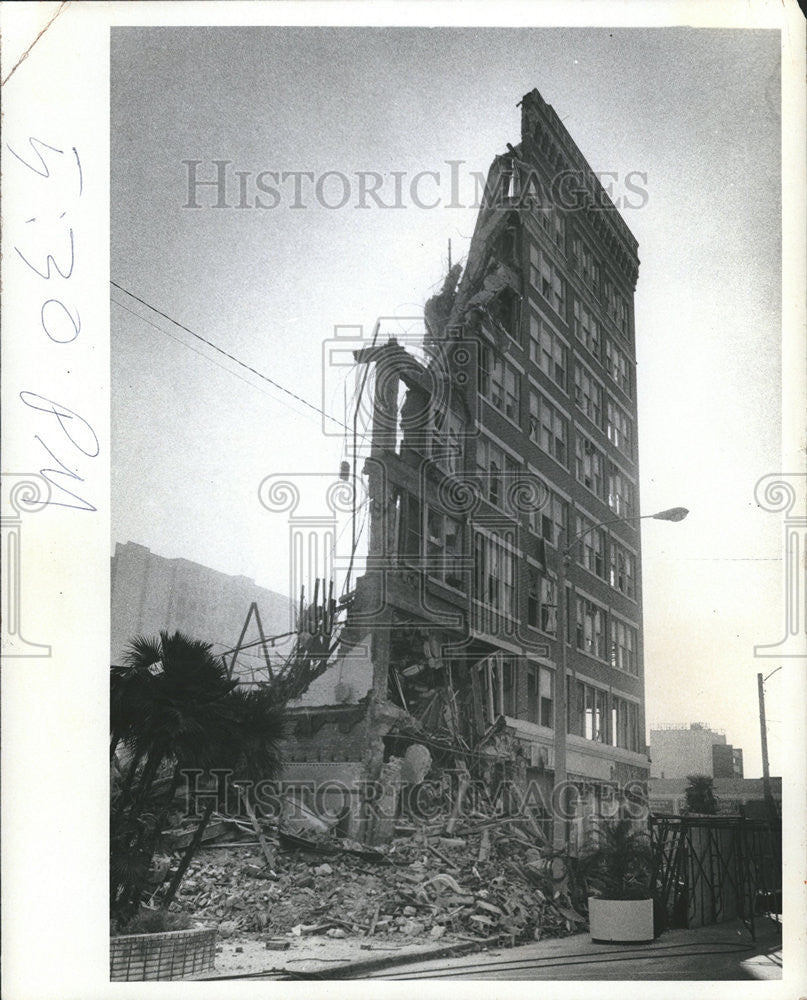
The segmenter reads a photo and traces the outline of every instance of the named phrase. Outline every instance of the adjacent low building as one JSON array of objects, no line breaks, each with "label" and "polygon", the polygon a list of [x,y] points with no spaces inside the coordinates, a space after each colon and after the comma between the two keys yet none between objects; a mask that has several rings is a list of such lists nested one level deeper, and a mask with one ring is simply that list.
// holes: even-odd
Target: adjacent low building
[{"label": "adjacent low building", "polygon": [[[715,777],[713,787],[719,815],[744,815],[749,819],[769,820],[771,812],[766,804],[763,779]],[[650,809],[654,814],[681,815],[686,812],[686,788],[688,783],[685,778],[651,778],[649,784]],[[782,778],[772,776],[770,780],[772,797],[781,815]]]}]

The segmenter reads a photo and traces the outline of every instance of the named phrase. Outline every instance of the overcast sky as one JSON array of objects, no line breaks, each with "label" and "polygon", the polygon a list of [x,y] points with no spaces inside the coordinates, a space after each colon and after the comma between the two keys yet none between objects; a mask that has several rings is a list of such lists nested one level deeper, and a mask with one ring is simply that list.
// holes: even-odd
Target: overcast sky
[{"label": "overcast sky", "polygon": [[[416,316],[444,275],[449,238],[455,261],[466,253],[476,214],[472,208],[450,207],[450,161],[457,161],[467,205],[472,171],[486,171],[493,155],[520,141],[519,99],[535,86],[556,111],[595,171],[612,172],[623,216],[639,242],[641,264],[636,299],[640,468],[643,512],[682,504],[692,511],[683,523],[644,522],[643,547],[647,716],[650,724],[706,721],[744,749],[747,776],[760,774],[756,673],[780,666],[777,660],[755,660],[752,647],[781,639],[781,520],[755,506],[754,485],[762,475],[780,470],[780,146],[778,33],[736,30],[183,28],[114,30],[112,38],[112,280],[304,399],[323,404],[322,346],[337,325],[362,326],[369,333],[378,316]],[[336,472],[344,442],[323,434],[319,416],[112,288],[113,542],[137,541],[163,556],[187,558],[280,591],[288,588],[287,523],[258,505],[257,486],[268,473]],[[324,208],[309,184],[293,209],[293,180],[281,185],[282,201],[275,209],[241,208],[236,170],[244,175],[246,204],[253,205],[260,171],[336,171],[349,179],[350,197],[343,208]],[[199,160],[199,179],[215,176],[214,160],[228,161],[230,208],[213,208],[215,191],[199,188],[199,210],[189,209],[187,160]],[[393,203],[392,171],[403,172],[402,208],[358,207],[358,170],[383,174],[381,199]],[[768,682],[771,773],[782,768],[780,672]],[[329,381],[324,406],[340,420],[345,415],[341,390]],[[646,175],[646,199],[624,190],[630,172]],[[338,204],[343,186],[331,175],[320,200]],[[413,197],[409,183],[419,171],[435,171],[439,178],[424,177]]]}]

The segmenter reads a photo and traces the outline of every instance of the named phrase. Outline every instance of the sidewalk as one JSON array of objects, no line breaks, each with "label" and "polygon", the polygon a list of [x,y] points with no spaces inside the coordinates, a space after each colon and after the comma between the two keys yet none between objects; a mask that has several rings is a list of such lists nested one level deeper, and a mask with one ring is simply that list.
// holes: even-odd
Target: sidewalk
[{"label": "sidewalk", "polygon": [[760,917],[756,924],[756,942],[740,920],[691,930],[668,930],[653,943],[636,945],[593,944],[587,933],[535,942],[513,948],[481,947],[479,942],[453,940],[436,945],[414,944],[368,950],[357,940],[300,942],[301,948],[282,952],[267,951],[258,941],[249,973],[232,969],[226,955],[217,958],[216,974],[205,979],[387,979],[479,978],[567,980],[584,979],[658,979],[679,980],[781,979],[781,933],[772,920]]},{"label": "sidewalk", "polygon": [[[755,925],[756,941],[740,921],[687,930],[669,930],[651,944],[633,945],[595,944],[585,935],[542,941],[507,950],[497,949],[468,957],[400,963],[365,974],[369,978],[392,979],[419,978],[569,980],[738,980],[781,978],[781,933],[774,921],[760,917]],[[345,969],[345,978],[353,978]]]}]

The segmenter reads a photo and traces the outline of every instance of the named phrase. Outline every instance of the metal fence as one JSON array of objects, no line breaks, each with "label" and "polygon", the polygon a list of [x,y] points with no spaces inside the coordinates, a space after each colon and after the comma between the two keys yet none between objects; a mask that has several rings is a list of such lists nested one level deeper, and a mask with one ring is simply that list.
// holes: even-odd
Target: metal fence
[{"label": "metal fence", "polygon": [[755,916],[764,912],[779,912],[781,908],[781,826],[770,822],[749,821],[741,817],[709,816],[674,816],[650,815],[651,841],[654,853],[654,877],[657,894],[673,926],[698,927],[738,918],[743,919],[753,936]]}]

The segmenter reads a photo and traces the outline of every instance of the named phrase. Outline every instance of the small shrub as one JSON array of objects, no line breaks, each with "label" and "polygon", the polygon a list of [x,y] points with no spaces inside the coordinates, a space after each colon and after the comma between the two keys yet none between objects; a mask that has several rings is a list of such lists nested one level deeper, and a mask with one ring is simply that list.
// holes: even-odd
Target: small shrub
[{"label": "small shrub", "polygon": [[189,929],[192,923],[190,915],[186,913],[172,913],[162,909],[154,909],[147,907],[141,907],[139,911],[130,919],[113,927],[113,933],[120,934],[146,934]]}]

